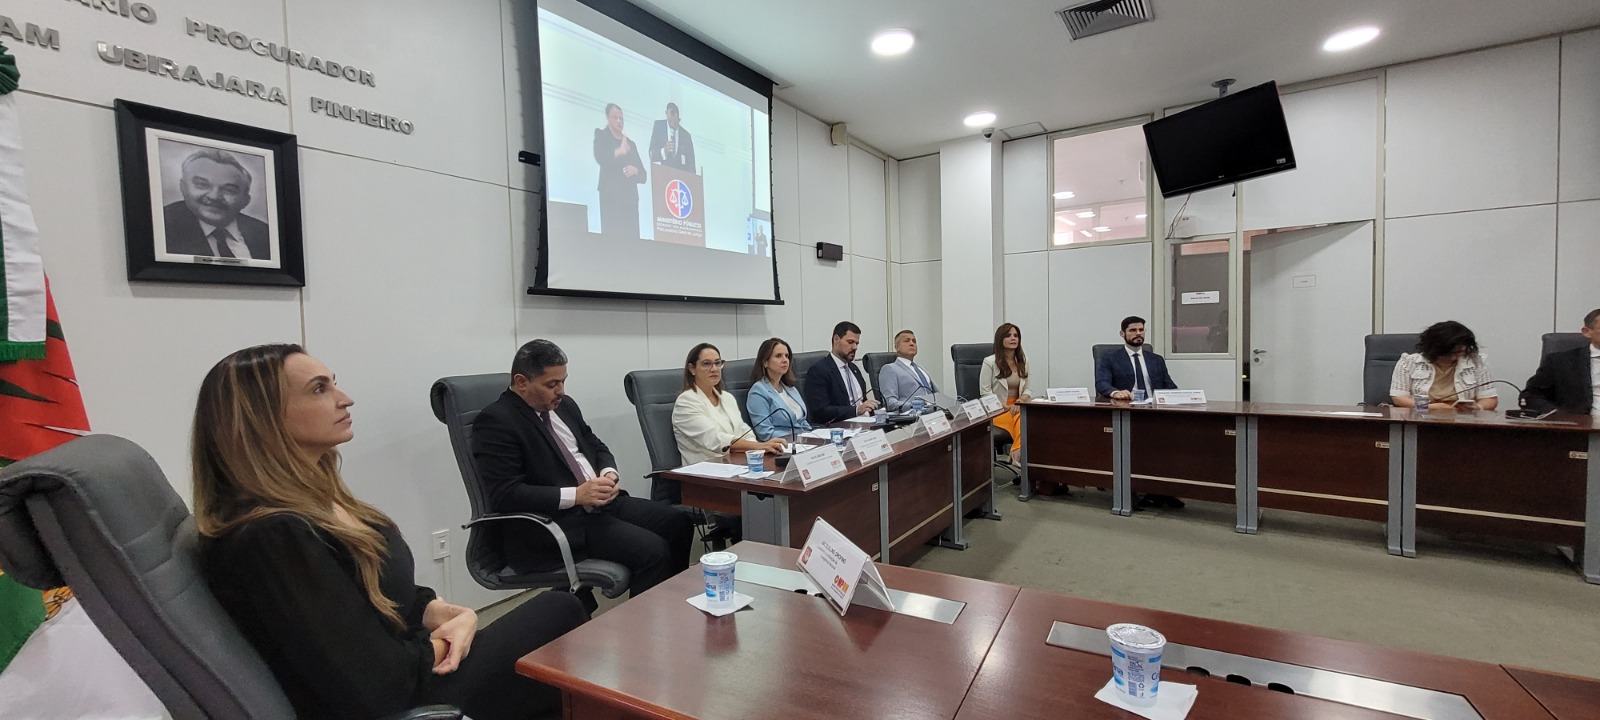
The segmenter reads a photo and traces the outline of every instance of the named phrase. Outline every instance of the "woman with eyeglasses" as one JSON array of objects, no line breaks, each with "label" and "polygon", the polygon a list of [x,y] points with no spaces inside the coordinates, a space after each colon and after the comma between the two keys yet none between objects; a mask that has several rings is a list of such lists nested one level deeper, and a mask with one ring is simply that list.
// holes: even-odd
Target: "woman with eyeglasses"
[{"label": "woman with eyeglasses", "polygon": [[1419,335],[1417,352],[1404,354],[1397,362],[1391,381],[1391,405],[1404,408],[1416,408],[1416,398],[1426,396],[1429,400],[1427,410],[1494,410],[1499,402],[1493,385],[1485,385],[1492,380],[1484,355],[1480,351],[1473,332],[1461,323],[1454,321],[1443,321],[1430,326]]},{"label": "woman with eyeglasses", "polygon": [[761,450],[777,452],[783,445],[783,439],[756,440],[750,427],[744,422],[734,397],[724,389],[722,379],[723,361],[717,348],[709,343],[701,343],[691,350],[685,361],[683,389],[675,401],[672,418],[674,434],[684,463],[694,463],[721,458],[730,451]]}]

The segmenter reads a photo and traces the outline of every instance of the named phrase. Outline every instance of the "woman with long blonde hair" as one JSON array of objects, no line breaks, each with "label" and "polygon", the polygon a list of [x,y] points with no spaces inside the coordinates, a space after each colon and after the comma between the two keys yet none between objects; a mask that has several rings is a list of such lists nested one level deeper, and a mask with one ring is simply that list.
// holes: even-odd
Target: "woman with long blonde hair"
[{"label": "woman with long blonde hair", "polygon": [[1010,453],[1012,465],[1018,465],[1022,443],[1020,432],[1020,409],[1014,403],[1030,399],[1027,360],[1021,345],[1020,328],[1012,323],[1004,323],[996,329],[993,347],[994,354],[983,359],[980,374],[980,386],[982,395],[994,395],[1002,399],[1007,407],[1007,412],[995,418],[992,424],[1007,431],[1013,440]]},{"label": "woman with long blonde hair", "polygon": [[201,570],[211,590],[271,669],[301,718],[374,718],[426,704],[451,703],[478,720],[531,717],[559,708],[559,694],[552,688],[514,673],[516,659],[583,622],[582,602],[568,593],[546,592],[532,598],[480,633],[474,611],[440,600],[431,589],[414,584],[413,555],[390,517],[352,494],[341,478],[337,446],[353,439],[350,397],[336,386],[333,373],[295,344],[253,346],[230,354],[211,369],[200,388],[192,434],[194,511],[201,540]]}]

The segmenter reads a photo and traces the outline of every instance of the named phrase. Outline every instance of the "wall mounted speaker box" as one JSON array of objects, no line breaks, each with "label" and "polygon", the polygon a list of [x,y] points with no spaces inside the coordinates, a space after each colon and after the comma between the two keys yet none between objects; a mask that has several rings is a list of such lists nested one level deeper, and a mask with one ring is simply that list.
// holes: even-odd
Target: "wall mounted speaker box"
[{"label": "wall mounted speaker box", "polygon": [[834,261],[839,261],[843,259],[844,254],[842,245],[833,244],[824,242],[818,242],[816,246],[816,255],[818,259]]}]

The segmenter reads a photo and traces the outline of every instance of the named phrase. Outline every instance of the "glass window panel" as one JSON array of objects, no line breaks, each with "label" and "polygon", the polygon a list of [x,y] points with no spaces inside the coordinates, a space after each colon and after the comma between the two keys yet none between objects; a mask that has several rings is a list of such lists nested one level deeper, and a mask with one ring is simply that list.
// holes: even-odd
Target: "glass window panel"
[{"label": "glass window panel", "polygon": [[1138,125],[1057,139],[1052,141],[1053,173],[1051,190],[1053,214],[1052,245],[1058,246],[1099,241],[1141,239],[1148,236],[1148,209],[1145,141]]},{"label": "glass window panel", "polygon": [[1175,247],[1172,257],[1171,353],[1226,353],[1229,347],[1228,324],[1231,301],[1229,294],[1229,239],[1216,239],[1182,244]]}]

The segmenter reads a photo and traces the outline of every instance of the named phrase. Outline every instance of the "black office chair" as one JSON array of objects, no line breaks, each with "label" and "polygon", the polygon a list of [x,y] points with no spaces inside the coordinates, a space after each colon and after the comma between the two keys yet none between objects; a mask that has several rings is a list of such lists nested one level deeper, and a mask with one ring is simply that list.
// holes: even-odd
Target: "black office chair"
[{"label": "black office chair", "polygon": [[806,374],[816,363],[828,357],[830,350],[796,353],[791,356],[791,369],[797,379],[797,387],[803,398]]},{"label": "black office chair", "polygon": [[[651,480],[651,496],[653,500],[668,503],[689,516],[696,528],[697,537],[707,549],[719,549],[727,538],[721,534],[710,538],[708,531],[716,516],[701,509],[683,505],[680,482],[660,477],[661,472],[684,465],[672,428],[672,413],[676,399],[682,390],[682,370],[675,369],[631,371],[624,377],[624,387],[627,398],[634,405],[651,464],[651,471],[645,476]],[[725,523],[730,528],[738,526],[736,522],[730,520]],[[748,394],[748,382],[745,389]]]},{"label": "black office chair", "polygon": [[[0,567],[21,584],[38,590],[68,585],[96,626],[175,719],[238,718],[250,720],[292,720],[296,715],[273,675],[210,591],[198,568],[198,537],[194,519],[152,458],[135,443],[110,435],[90,435],[0,469]],[[463,717],[457,709],[432,705],[392,716],[388,720],[443,720]]]},{"label": "black office chair", "polygon": [[1547,333],[1542,336],[1541,360],[1552,353],[1582,347],[1590,343],[1589,339],[1580,333]]},{"label": "black office chair", "polygon": [[871,383],[873,388],[878,390],[881,397],[882,391],[880,377],[881,372],[884,367],[895,361],[897,355],[892,352],[879,352],[875,353],[867,353],[862,356],[862,361],[865,372]]},{"label": "black office chair", "polygon": [[751,379],[752,370],[755,364],[755,359],[730,360],[726,362],[722,377],[724,387],[727,392],[733,396],[743,419],[747,425],[754,425],[753,421],[749,414],[747,402],[749,392],[754,383]]},{"label": "black office chair", "polygon": [[[982,361],[993,353],[993,345],[989,343],[952,344],[951,352],[957,392],[959,399],[966,401],[981,398],[980,378]],[[1014,482],[1020,479],[1020,475],[1010,463],[1011,435],[999,427],[991,427],[991,440],[995,455],[992,463],[995,468],[1003,469],[1012,474]]]},{"label": "black office chair", "polygon": [[[484,486],[476,468],[471,449],[472,423],[482,409],[497,399],[511,383],[509,372],[441,378],[430,389],[430,403],[435,417],[445,424],[461,477],[469,499],[472,519],[462,527],[470,531],[465,559],[469,574],[483,587],[493,590],[561,588],[590,599],[586,592],[589,588],[598,589],[608,598],[618,598],[629,589],[630,574],[622,564],[592,558],[575,562],[564,532],[551,518],[535,513],[489,513]],[[507,565],[500,551],[503,532],[513,528],[522,532],[539,532],[535,526],[551,534],[560,549],[564,567],[560,570],[531,573],[518,573]]]},{"label": "black office chair", "polygon": [[1416,351],[1419,333],[1396,333],[1392,334],[1373,334],[1365,336],[1365,348],[1363,370],[1363,397],[1361,405],[1371,407],[1389,405],[1391,382],[1395,366],[1402,354]]}]

